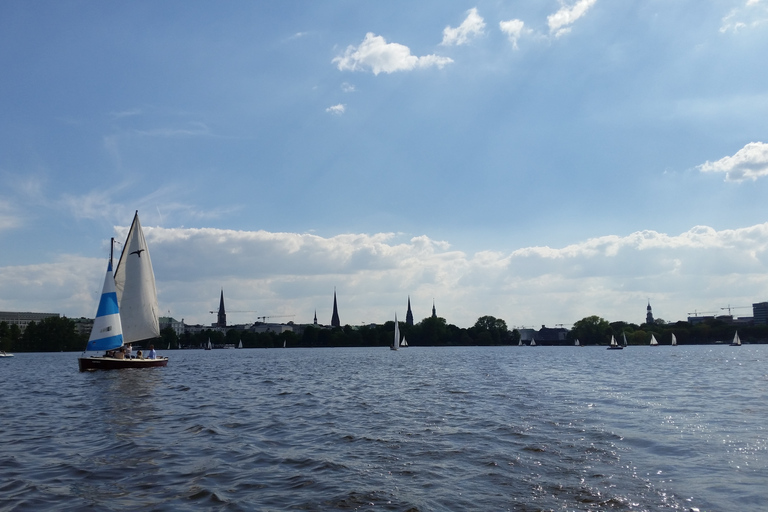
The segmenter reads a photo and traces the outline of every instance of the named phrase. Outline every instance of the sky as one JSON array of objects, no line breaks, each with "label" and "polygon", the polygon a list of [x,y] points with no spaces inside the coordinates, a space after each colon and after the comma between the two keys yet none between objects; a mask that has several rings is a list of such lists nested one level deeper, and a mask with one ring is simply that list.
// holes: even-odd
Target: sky
[{"label": "sky", "polygon": [[155,270],[161,311],[189,324],[214,322],[222,289],[230,323],[252,322],[259,315],[282,321],[330,323],[335,289],[342,324],[358,325],[404,318],[409,296],[416,322],[430,315],[433,301],[439,316],[460,327],[471,327],[481,315],[496,316],[512,327],[569,326],[588,315],[642,324],[649,301],[655,317],[674,322],[695,313],[750,316],[752,303],[768,301],[768,0],[654,0],[426,1],[131,2],[11,0],[0,4],[0,310],[50,312],[76,317],[95,315],[112,235],[123,241],[135,210],[139,212]]}]

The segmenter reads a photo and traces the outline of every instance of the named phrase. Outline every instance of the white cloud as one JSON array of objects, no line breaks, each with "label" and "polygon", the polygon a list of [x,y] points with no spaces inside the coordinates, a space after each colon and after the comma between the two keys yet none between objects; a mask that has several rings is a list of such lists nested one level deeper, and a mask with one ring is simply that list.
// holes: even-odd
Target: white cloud
[{"label": "white cloud", "polygon": [[698,166],[701,172],[721,172],[726,174],[725,180],[739,182],[749,179],[754,181],[761,177],[768,175],[768,144],[760,142],[752,142],[747,144],[734,155],[724,157],[714,162],[708,161]]},{"label": "white cloud", "polygon": [[346,82],[344,82],[341,86],[343,92],[347,93],[354,92],[356,89],[354,85]]},{"label": "white cloud", "polygon": [[559,37],[569,32],[573,23],[586,14],[589,9],[595,4],[597,0],[579,0],[571,6],[563,6],[555,13],[547,17],[550,34]]},{"label": "white cloud", "polygon": [[517,41],[524,35],[532,32],[532,29],[526,29],[523,20],[513,19],[506,21],[502,21],[499,23],[501,31],[506,34],[515,49],[519,48],[518,47]]},{"label": "white cloud", "polygon": [[441,44],[446,46],[453,45],[460,45],[467,44],[473,38],[482,35],[485,27],[485,23],[483,19],[478,13],[477,8],[471,8],[467,13],[467,17],[459,27],[453,28],[449,26],[445,27]]},{"label": "white cloud", "polygon": [[745,29],[758,27],[768,22],[768,7],[764,1],[760,0],[749,0],[741,7],[737,7],[731,10],[722,20],[720,30],[721,33],[731,32],[735,33]]},{"label": "white cloud", "polygon": [[344,104],[339,104],[331,106],[325,109],[326,112],[336,115],[342,115],[345,111],[346,108]]},{"label": "white cloud", "polygon": [[[292,233],[152,227],[143,222],[157,278],[161,309],[190,323],[210,323],[208,311],[217,309],[220,290],[223,286],[227,309],[257,312],[261,315],[295,315],[294,322],[311,322],[316,309],[321,323],[330,322],[333,288],[337,289],[342,323],[386,322],[396,310],[402,316],[409,294],[417,321],[429,315],[434,297],[439,315],[464,328],[472,325],[479,316],[488,314],[504,319],[510,325],[569,324],[591,314],[638,323],[644,320],[646,301],[650,298],[656,316],[669,321],[685,319],[687,312],[713,310],[730,304],[748,304],[768,300],[768,222],[741,229],[718,231],[702,225],[676,236],[646,230],[624,236],[607,235],[560,248],[526,247],[507,253],[484,251],[470,254],[451,248],[449,244],[422,236],[405,239],[393,233],[339,235],[331,237]],[[58,255],[54,264],[0,267],[0,309],[60,312],[72,316],[93,316],[98,298],[106,259]],[[256,315],[232,315],[231,322],[246,322]],[[125,227],[115,231],[118,236],[124,236]]]},{"label": "white cloud", "polygon": [[396,43],[387,43],[382,36],[377,36],[369,32],[358,47],[349,46],[343,56],[339,56],[333,59],[340,71],[361,71],[370,70],[376,75],[383,72],[388,73],[399,71],[409,71],[416,68],[435,67],[441,68],[454,61],[450,58],[431,55],[419,57],[412,55],[409,47]]}]

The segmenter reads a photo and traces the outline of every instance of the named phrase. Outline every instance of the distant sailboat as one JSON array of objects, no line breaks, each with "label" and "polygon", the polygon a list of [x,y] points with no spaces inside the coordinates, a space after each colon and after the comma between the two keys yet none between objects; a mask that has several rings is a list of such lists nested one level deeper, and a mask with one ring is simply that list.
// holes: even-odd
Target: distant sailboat
[{"label": "distant sailboat", "polygon": [[659,346],[659,344],[657,340],[656,339],[654,334],[653,333],[651,339],[650,343],[650,346]]},{"label": "distant sailboat", "polygon": [[7,353],[4,351],[0,351],[0,358],[14,357],[14,355],[15,354]]},{"label": "distant sailboat", "polygon": [[580,342],[578,338],[575,341],[575,346],[580,346]]},{"label": "distant sailboat", "polygon": [[242,341],[240,340],[237,348],[240,349],[242,349],[243,348]]},{"label": "distant sailboat", "polygon": [[212,350],[212,345],[210,339],[211,338],[209,338],[206,345],[205,350]]},{"label": "distant sailboat", "polygon": [[407,348],[408,346],[408,342],[407,344],[406,338],[404,335],[400,344],[401,349],[402,348]]},{"label": "distant sailboat", "polygon": [[394,338],[393,343],[390,348],[392,349],[390,350],[397,350],[399,349],[400,337],[399,326],[396,315],[395,313],[394,328]]},{"label": "distant sailboat", "polygon": [[732,343],[731,342],[730,346],[741,346],[741,341],[738,335],[738,333],[736,330]]},{"label": "distant sailboat", "polygon": [[610,344],[608,348],[608,350],[620,350],[624,348],[616,342],[615,336],[612,335],[611,338]]},{"label": "distant sailboat", "polygon": [[522,339],[520,339],[518,345],[519,346],[524,346]]},{"label": "distant sailboat", "polygon": [[671,345],[673,346],[677,346],[677,342],[676,335],[673,333],[671,336]]},{"label": "distant sailboat", "polygon": [[530,346],[533,347],[537,346],[535,341],[536,340],[532,338],[531,341]]},{"label": "distant sailboat", "polygon": [[623,340],[623,347],[627,347],[627,341],[626,336],[624,332],[622,332]]}]

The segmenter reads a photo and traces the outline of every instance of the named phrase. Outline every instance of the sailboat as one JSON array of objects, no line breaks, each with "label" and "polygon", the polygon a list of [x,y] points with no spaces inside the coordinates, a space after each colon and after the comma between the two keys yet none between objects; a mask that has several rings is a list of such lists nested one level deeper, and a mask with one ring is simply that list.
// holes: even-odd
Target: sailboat
[{"label": "sailboat", "polygon": [[8,353],[4,351],[0,351],[0,358],[14,357],[14,354]]},{"label": "sailboat", "polygon": [[409,346],[406,340],[406,338],[404,335],[400,344],[401,349],[402,348],[406,348]]},{"label": "sailboat", "polygon": [[623,340],[623,347],[627,347],[627,341],[626,336],[624,332],[622,332]]},{"label": "sailboat", "polygon": [[741,341],[738,335],[738,333],[736,330],[732,343],[731,342],[730,346],[741,346]]},{"label": "sailboat", "polygon": [[672,332],[671,339],[671,345],[673,346],[677,346],[677,342],[676,335],[673,333]]},{"label": "sailboat", "polygon": [[580,342],[578,338],[575,341],[575,346],[580,346]]},{"label": "sailboat", "polygon": [[[153,359],[139,357],[126,359],[122,350],[123,345],[149,341],[160,336],[158,309],[155,281],[150,257],[138,216],[136,212],[117,267],[113,276],[112,267],[114,239],[112,239],[108,267],[92,332],[82,357],[78,358],[79,371],[102,369],[161,367],[167,366],[168,357],[157,357]],[[99,355],[87,355],[88,352],[97,352]]]},{"label": "sailboat", "polygon": [[519,346],[524,346],[522,339],[520,339],[518,345]]},{"label": "sailboat", "polygon": [[205,345],[205,350],[210,350],[212,349],[212,345],[209,337],[208,339],[206,347]]},{"label": "sailboat", "polygon": [[608,350],[619,350],[623,349],[623,346],[619,345],[616,340],[614,335],[612,335],[611,338],[610,345],[608,346]]},{"label": "sailboat", "polygon": [[240,349],[244,348],[243,347],[242,341],[240,340],[237,348]]},{"label": "sailboat", "polygon": [[531,342],[529,346],[533,347],[537,346],[535,341],[532,337]]},{"label": "sailboat", "polygon": [[398,350],[399,348],[400,337],[399,326],[396,315],[395,313],[394,328],[394,338],[393,343],[390,348],[392,350]]},{"label": "sailboat", "polygon": [[650,342],[650,346],[659,346],[658,342],[656,339],[654,334],[653,333]]}]

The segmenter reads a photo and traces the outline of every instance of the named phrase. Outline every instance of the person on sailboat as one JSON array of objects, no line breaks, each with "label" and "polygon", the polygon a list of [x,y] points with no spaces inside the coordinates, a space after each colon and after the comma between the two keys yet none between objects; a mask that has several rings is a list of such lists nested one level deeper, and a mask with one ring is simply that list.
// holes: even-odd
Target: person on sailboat
[{"label": "person on sailboat", "polygon": [[149,348],[150,349],[147,358],[150,359],[156,359],[157,355],[153,344],[151,344]]},{"label": "person on sailboat", "polygon": [[132,347],[130,343],[126,345],[125,345],[124,349],[125,353],[125,357],[126,359],[130,359],[132,356]]}]

